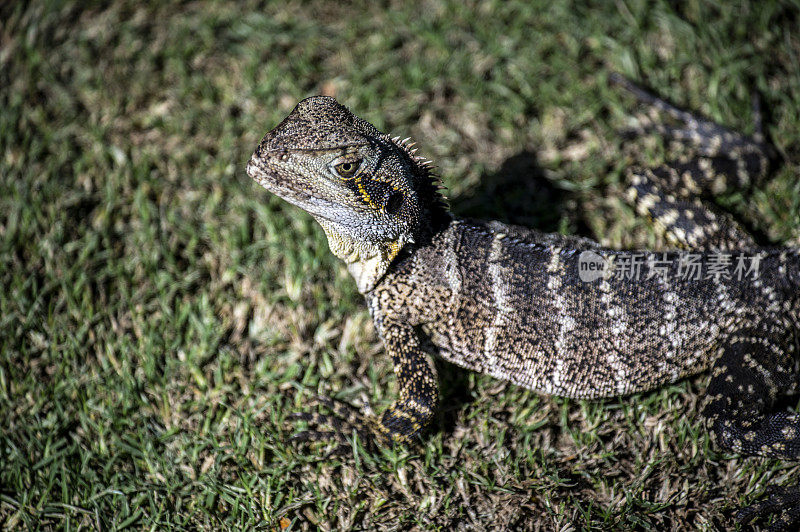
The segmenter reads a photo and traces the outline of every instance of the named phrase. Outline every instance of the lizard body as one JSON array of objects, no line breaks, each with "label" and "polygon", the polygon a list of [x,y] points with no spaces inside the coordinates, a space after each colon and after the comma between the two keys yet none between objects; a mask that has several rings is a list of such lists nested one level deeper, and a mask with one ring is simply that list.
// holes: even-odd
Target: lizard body
[{"label": "lizard body", "polygon": [[[448,211],[428,162],[418,157],[406,142],[388,137],[328,96],[304,99],[284,121],[265,136],[248,164],[248,174],[266,189],[311,213],[325,230],[331,250],[346,263],[366,301],[375,325],[394,364],[399,398],[369,427],[378,441],[408,441],[430,424],[439,403],[437,380],[426,346],[453,363],[544,393],[576,398],[604,398],[648,390],[709,369],[712,373],[703,414],[719,447],[745,454],[800,460],[800,415],[772,410],[777,398],[797,389],[795,362],[800,326],[800,247],[762,248],[733,219],[703,201],[729,188],[749,186],[767,174],[769,147],[758,137],[748,138],[678,109],[619,79],[639,99],[679,121],[682,126],[653,126],[662,135],[696,144],[698,156],[654,169],[631,169],[629,199],[681,250],[625,251],[604,248],[590,239],[548,234],[502,223],[455,219]],[[800,490],[786,490],[768,505],[752,507],[744,518],[783,508],[776,526],[788,526],[800,517]],[[588,260],[606,268],[590,279],[581,277],[581,268]],[[688,258],[707,269],[687,278]],[[626,265],[627,269],[615,274],[615,265]]]},{"label": "lizard body", "polygon": [[[459,365],[509,381],[541,393],[574,398],[597,399],[645,391],[705,370],[719,355],[719,346],[742,331],[763,329],[771,337],[796,327],[800,311],[800,278],[778,272],[800,272],[800,255],[797,250],[775,249],[752,251],[761,260],[759,281],[717,278],[680,281],[677,274],[683,252],[627,252],[595,247],[570,247],[565,239],[499,223],[453,220],[425,246],[399,260],[379,285],[366,298],[376,324],[390,318],[420,328],[439,350],[440,356]],[[616,275],[586,283],[578,277],[581,252],[588,249],[603,258],[629,261],[634,257],[642,265],[639,279],[630,279]],[[646,277],[650,261],[661,261],[670,268],[661,276]],[[697,255],[706,262],[717,256],[716,251]]]}]

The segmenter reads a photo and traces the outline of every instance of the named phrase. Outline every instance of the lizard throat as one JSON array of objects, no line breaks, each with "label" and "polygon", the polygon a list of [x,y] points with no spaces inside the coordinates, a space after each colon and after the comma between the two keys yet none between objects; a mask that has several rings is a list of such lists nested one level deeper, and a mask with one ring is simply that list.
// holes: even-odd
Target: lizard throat
[{"label": "lizard throat", "polygon": [[378,242],[371,242],[364,240],[357,240],[338,230],[335,224],[322,218],[316,218],[325,232],[331,252],[346,263],[348,270],[355,280],[360,293],[367,293],[374,288],[386,272],[393,259],[397,256],[402,248],[409,240],[401,235],[396,241]]}]

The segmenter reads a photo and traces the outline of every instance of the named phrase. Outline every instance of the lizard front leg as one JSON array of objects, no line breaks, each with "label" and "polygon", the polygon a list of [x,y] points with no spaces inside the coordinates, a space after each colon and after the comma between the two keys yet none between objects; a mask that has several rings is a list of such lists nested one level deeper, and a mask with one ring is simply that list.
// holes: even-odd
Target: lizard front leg
[{"label": "lizard front leg", "polygon": [[438,405],[438,389],[436,372],[428,356],[421,348],[417,333],[410,324],[392,320],[379,320],[376,324],[388,352],[392,358],[399,389],[399,397],[383,413],[379,418],[361,413],[350,405],[324,397],[317,397],[318,401],[332,411],[334,415],[303,412],[294,414],[293,418],[307,421],[315,427],[326,425],[333,427],[335,431],[324,431],[316,429],[303,431],[292,437],[293,441],[337,441],[340,445],[334,452],[343,451],[351,445],[348,439],[355,431],[363,443],[372,448],[400,443],[409,443],[429,425],[435,415]]},{"label": "lizard front leg", "polygon": [[399,389],[399,397],[382,415],[377,429],[389,440],[397,442],[407,442],[427,427],[432,420],[438,407],[438,384],[435,370],[428,355],[421,349],[417,333],[410,324],[392,320],[382,320],[377,323],[380,334],[393,361]]}]

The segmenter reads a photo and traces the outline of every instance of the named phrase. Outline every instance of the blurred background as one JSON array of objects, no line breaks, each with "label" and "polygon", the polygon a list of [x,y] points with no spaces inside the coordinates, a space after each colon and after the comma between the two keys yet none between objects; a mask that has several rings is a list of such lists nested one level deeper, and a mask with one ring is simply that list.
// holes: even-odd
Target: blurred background
[{"label": "blurred background", "polygon": [[719,197],[719,203],[758,229],[765,243],[779,243],[800,231],[800,38],[797,2],[675,2],[635,0],[591,2],[440,1],[396,2],[5,2],[0,7],[0,523],[9,530],[22,527],[343,529],[360,528],[678,529],[729,526],[731,509],[760,495],[766,485],[800,480],[798,465],[722,456],[713,451],[697,414],[705,385],[704,377],[642,396],[597,404],[548,398],[440,363],[444,412],[418,448],[324,458],[325,446],[297,447],[285,442],[300,425],[285,420],[292,411],[308,411],[317,392],[380,411],[395,397],[392,372],[352,278],[328,250],[323,232],[309,216],[266,193],[247,178],[243,167],[261,137],[307,95],[330,94],[385,132],[412,138],[438,166],[454,211],[461,216],[489,218],[599,239],[606,245],[634,247],[657,243],[657,238],[621,199],[625,166],[663,161],[664,148],[658,143],[622,139],[636,103],[607,83],[610,72],[619,72],[678,104],[736,129],[753,133],[751,95],[760,93],[768,135],[785,161],[772,179],[750,191]]}]

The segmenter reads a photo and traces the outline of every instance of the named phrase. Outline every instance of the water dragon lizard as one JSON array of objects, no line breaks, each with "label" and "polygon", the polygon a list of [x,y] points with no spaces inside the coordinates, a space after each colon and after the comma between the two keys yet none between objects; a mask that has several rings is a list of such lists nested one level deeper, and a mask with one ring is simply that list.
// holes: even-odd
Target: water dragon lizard
[{"label": "water dragon lizard", "polygon": [[[666,235],[669,248],[658,252],[608,249],[589,239],[541,232],[500,223],[457,219],[449,213],[430,163],[417,155],[408,142],[385,135],[329,96],[306,98],[260,142],[247,166],[248,175],[269,191],[311,214],[325,230],[331,251],[345,262],[365,299],[375,325],[394,366],[400,397],[379,416],[357,427],[361,435],[379,443],[408,442],[430,424],[439,403],[437,377],[425,347],[431,344],[439,356],[456,364],[545,394],[592,399],[642,392],[706,370],[711,373],[703,414],[717,447],[737,453],[800,461],[800,414],[775,408],[776,399],[798,389],[795,361],[800,331],[800,245],[761,248],[750,234],[730,216],[706,202],[726,190],[750,186],[768,174],[771,149],[759,131],[750,138],[684,111],[619,77],[614,79],[637,98],[673,121],[650,124],[659,134],[694,146],[695,156],[650,169],[630,168],[629,200]],[[800,522],[800,487],[787,487],[739,513],[743,521],[775,513],[774,529],[788,528]],[[582,271],[588,263],[598,269]]]}]

